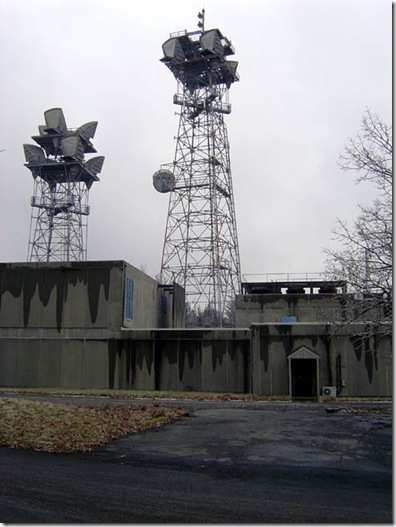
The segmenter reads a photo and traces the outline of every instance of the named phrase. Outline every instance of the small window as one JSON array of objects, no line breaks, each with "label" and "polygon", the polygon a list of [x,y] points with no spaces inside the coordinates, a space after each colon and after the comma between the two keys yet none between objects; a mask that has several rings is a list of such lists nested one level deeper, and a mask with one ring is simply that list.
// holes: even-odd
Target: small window
[{"label": "small window", "polygon": [[124,319],[128,320],[132,320],[133,318],[133,304],[134,286],[134,282],[132,278],[126,277],[125,280],[125,285],[124,308]]}]

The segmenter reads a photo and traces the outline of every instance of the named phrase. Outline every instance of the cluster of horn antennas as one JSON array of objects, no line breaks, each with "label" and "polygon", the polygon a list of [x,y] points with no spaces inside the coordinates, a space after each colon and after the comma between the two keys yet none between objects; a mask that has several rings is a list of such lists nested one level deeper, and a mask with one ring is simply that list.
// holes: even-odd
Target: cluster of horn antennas
[{"label": "cluster of horn antennas", "polygon": [[98,156],[85,160],[85,154],[97,153],[91,141],[96,132],[97,121],[89,122],[75,129],[68,130],[62,108],[54,108],[44,112],[45,124],[38,127],[40,134],[31,138],[39,145],[23,144],[26,161],[25,166],[31,171],[34,181],[34,189],[31,201],[32,209],[28,261],[76,261],[87,260],[87,218],[91,209],[88,204],[89,190],[94,182],[99,180],[98,173],[100,173],[104,162],[104,156]]},{"label": "cluster of horn antennas", "polygon": [[181,82],[191,92],[199,88],[223,84],[229,88],[233,82],[240,80],[236,70],[239,62],[226,59],[229,55],[234,55],[235,51],[230,41],[217,29],[212,29],[207,31],[181,32],[172,35],[162,46],[164,57],[160,60],[165,63],[172,72],[177,80]]}]

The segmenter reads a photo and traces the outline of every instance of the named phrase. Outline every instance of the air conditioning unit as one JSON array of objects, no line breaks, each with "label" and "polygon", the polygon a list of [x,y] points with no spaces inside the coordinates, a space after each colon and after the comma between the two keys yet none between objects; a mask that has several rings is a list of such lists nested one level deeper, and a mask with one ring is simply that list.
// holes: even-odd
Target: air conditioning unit
[{"label": "air conditioning unit", "polygon": [[322,392],[323,394],[323,396],[332,397],[336,397],[337,395],[337,388],[334,386],[323,386]]}]

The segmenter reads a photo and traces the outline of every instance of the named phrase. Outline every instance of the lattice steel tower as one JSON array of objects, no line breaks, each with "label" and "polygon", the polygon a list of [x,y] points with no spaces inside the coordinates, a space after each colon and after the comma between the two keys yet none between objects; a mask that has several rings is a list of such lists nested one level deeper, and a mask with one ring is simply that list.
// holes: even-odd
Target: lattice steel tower
[{"label": "lattice steel tower", "polygon": [[59,108],[53,108],[44,113],[46,125],[39,125],[39,135],[32,137],[39,146],[27,144],[23,145],[27,163],[25,165],[31,172],[34,179],[34,188],[31,200],[32,211],[28,255],[28,261],[76,261],[87,260],[87,233],[90,208],[88,204],[89,191],[93,183],[99,180],[98,174],[102,168],[105,157],[99,156],[83,161],[86,153],[97,153],[90,140],[95,135],[97,121],[87,123],[74,130],[67,129],[63,111]]},{"label": "lattice steel tower", "polygon": [[198,15],[200,19],[198,31],[174,33],[162,46],[164,56],[161,60],[175,76],[178,88],[172,102],[181,107],[174,162],[162,165],[153,177],[154,187],[160,192],[170,192],[169,204],[161,267],[161,278],[164,283],[177,282],[185,288],[189,309],[186,324],[218,326],[233,325],[231,312],[235,297],[240,291],[240,263],[232,182],[229,145],[224,116],[232,111],[228,99],[228,90],[233,83],[239,80],[236,70],[238,63],[226,58],[235,53],[230,41],[217,29],[204,30],[204,11]]}]

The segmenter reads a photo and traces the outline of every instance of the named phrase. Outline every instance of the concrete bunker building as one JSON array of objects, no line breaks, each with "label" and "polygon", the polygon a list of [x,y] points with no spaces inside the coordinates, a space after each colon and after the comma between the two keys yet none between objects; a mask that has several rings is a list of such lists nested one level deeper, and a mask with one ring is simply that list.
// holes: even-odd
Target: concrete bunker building
[{"label": "concrete bunker building", "polygon": [[360,396],[389,396],[392,392],[391,345],[390,337],[367,336],[365,323],[341,328],[330,321],[339,310],[338,293],[334,289],[345,287],[343,283],[244,283],[242,294],[236,297],[236,328],[184,328],[184,290],[176,284],[164,286],[124,261],[101,262],[37,263],[0,263],[0,386],[160,390],[184,390],[247,393],[298,398],[317,398],[321,395]]}]

